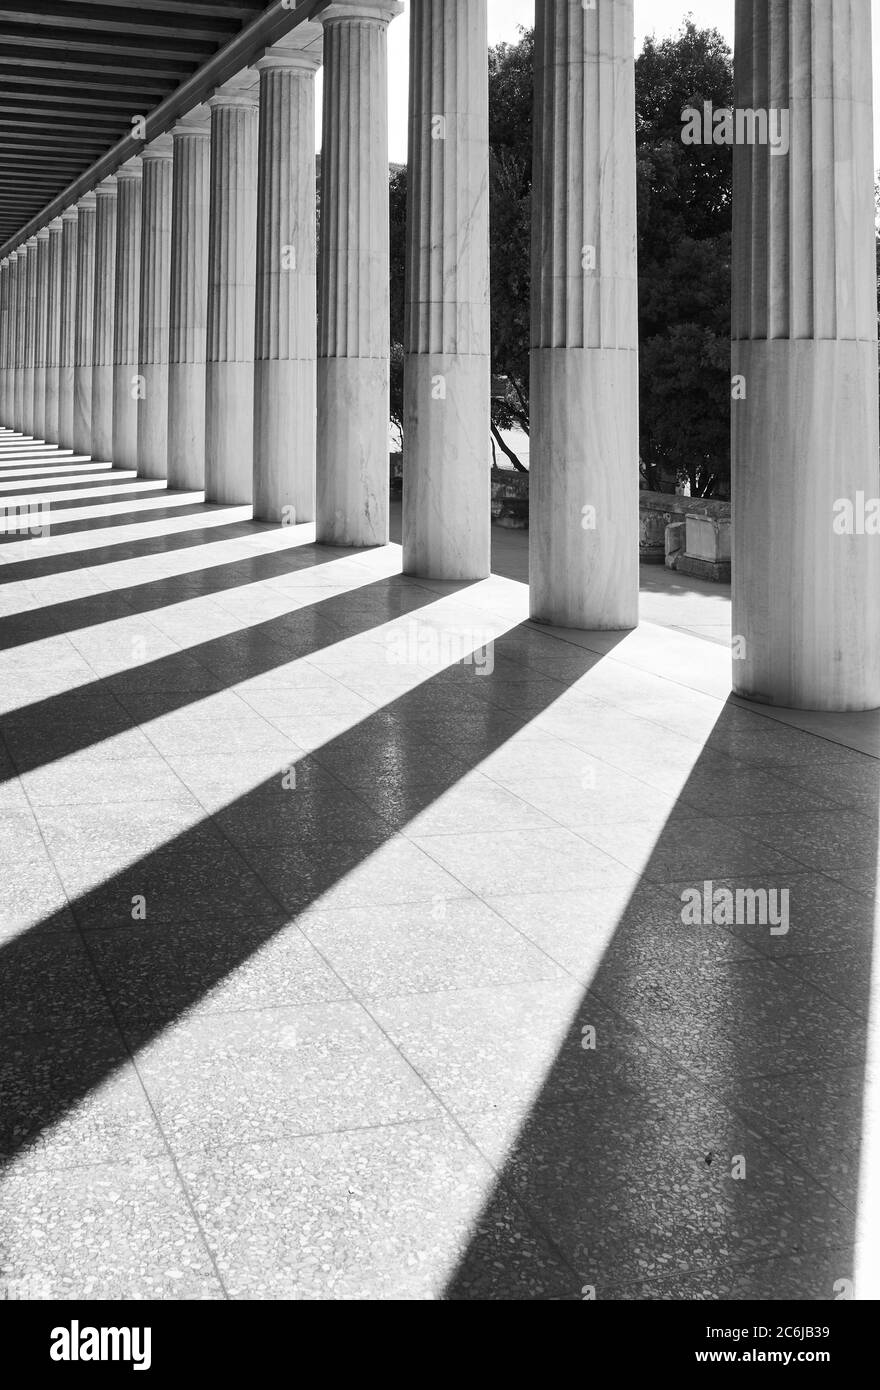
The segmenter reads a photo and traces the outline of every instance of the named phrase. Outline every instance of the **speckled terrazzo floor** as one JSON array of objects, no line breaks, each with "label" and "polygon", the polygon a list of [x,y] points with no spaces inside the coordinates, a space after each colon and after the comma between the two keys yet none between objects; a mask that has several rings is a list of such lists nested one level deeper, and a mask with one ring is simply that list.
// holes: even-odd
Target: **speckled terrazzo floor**
[{"label": "speckled terrazzo floor", "polygon": [[[309,529],[254,526],[248,515],[0,432],[0,507],[50,502],[50,537],[0,536],[0,1297],[583,1299],[832,1299],[845,1279],[867,1297],[876,1164],[876,1017],[871,998],[880,742],[878,718],[772,717],[729,700],[727,593],[646,571],[643,628],[627,638],[553,633],[527,623],[523,536],[499,533],[494,579],[459,588],[401,578],[399,550],[352,554],[316,547]],[[791,891],[790,934],[747,926],[682,926],[680,894],[705,882]]]}]

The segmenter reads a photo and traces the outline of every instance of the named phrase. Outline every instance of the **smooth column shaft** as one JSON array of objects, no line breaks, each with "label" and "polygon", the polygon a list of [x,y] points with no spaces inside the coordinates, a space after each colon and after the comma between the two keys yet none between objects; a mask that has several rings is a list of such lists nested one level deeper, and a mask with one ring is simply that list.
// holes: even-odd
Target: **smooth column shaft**
[{"label": "smooth column shaft", "polygon": [[832,711],[863,710],[880,706],[880,537],[858,522],[859,498],[880,498],[877,378],[878,372],[872,142],[871,8],[867,0],[737,0],[736,107],[770,113],[767,127],[781,139],[735,146],[732,448],[735,693],[771,705]]},{"label": "smooth column shaft", "polygon": [[408,193],[404,413],[404,567],[406,574],[452,581],[473,581],[487,577],[490,570],[490,412],[489,203],[487,0],[413,0],[410,9],[410,150]]}]

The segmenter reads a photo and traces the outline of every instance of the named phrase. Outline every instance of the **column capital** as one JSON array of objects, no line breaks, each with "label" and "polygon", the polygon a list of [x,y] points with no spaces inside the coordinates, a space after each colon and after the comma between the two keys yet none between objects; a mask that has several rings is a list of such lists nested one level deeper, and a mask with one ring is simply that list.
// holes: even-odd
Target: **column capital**
[{"label": "column capital", "polygon": [[95,197],[100,197],[105,199],[111,196],[115,197],[117,189],[117,180],[115,175],[111,175],[96,186]]},{"label": "column capital", "polygon": [[62,223],[67,222],[73,222],[78,220],[78,209],[77,205],[75,205],[65,210],[61,215],[61,219]]},{"label": "column capital", "polygon": [[334,0],[317,18],[323,26],[334,22],[349,20],[364,22],[369,21],[388,24],[403,12],[403,4],[398,0]]},{"label": "column capital", "polygon": [[78,215],[82,212],[94,210],[96,205],[96,193],[93,191],[86,194],[78,200],[75,209]]},{"label": "column capital", "polygon": [[210,137],[210,108],[203,104],[193,108],[179,119],[171,129],[172,137],[188,136],[199,137]]},{"label": "column capital", "polygon": [[141,158],[143,162],[159,160],[171,160],[173,156],[173,139],[171,133],[163,133],[143,148]]},{"label": "column capital", "polygon": [[36,235],[35,241],[40,242],[48,241],[50,233],[48,225],[40,229]]},{"label": "column capital", "polygon": [[55,232],[60,233],[63,226],[63,220],[61,216],[58,216],[49,223],[48,229],[50,233]]},{"label": "column capital", "polygon": [[136,180],[142,178],[142,160],[140,156],[134,156],[117,169],[116,174],[117,181],[132,180]]},{"label": "column capital", "polygon": [[302,70],[308,73],[316,71],[321,66],[323,49],[323,31],[320,24],[310,21],[303,24],[265,50],[264,54],[253,66],[260,72],[270,70]]},{"label": "column capital", "polygon": [[38,239],[37,234],[27,239],[26,245],[26,249],[29,250],[35,249],[38,243]]},{"label": "column capital", "polygon": [[227,107],[240,107],[251,109],[259,106],[259,75],[249,67],[240,72],[216,89],[214,93],[208,100],[207,105],[212,109]]}]

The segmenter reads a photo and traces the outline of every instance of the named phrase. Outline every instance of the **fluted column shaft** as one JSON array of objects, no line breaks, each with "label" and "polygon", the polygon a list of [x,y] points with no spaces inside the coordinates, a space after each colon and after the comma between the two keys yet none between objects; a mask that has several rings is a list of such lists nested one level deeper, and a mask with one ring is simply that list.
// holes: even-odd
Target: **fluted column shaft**
[{"label": "fluted column shaft", "polygon": [[52,443],[59,443],[60,332],[61,324],[62,275],[62,220],[58,217],[49,225],[49,244],[47,278],[47,305],[45,358],[44,437]]},{"label": "fluted column shaft", "polygon": [[365,2],[336,4],[319,16],[324,26],[324,73],[322,171],[321,272],[318,361],[317,532],[319,541],[338,546],[374,546],[388,543],[390,343],[388,160],[388,97],[387,29],[401,5]]},{"label": "fluted column shaft", "polygon": [[90,454],[92,435],[92,391],[94,328],[94,297],[97,206],[96,195],[90,192],[77,203],[75,334],[73,433],[73,448],[77,453]]},{"label": "fluted column shaft", "polygon": [[58,372],[58,443],[65,448],[74,448],[74,386],[76,331],[76,296],[78,212],[75,207],[66,210],[62,216]]},{"label": "fluted column shaft", "polygon": [[7,406],[9,377],[8,360],[9,306],[10,272],[10,262],[8,258],[0,262],[0,421],[4,428],[9,428],[11,421]]},{"label": "fluted column shaft", "polygon": [[145,149],[143,155],[143,182],[139,332],[139,372],[143,385],[143,395],[139,403],[137,421],[137,466],[140,477],[166,479],[168,464],[168,374],[173,160],[173,138],[165,134]]},{"label": "fluted column shaft", "polygon": [[39,262],[38,239],[34,237],[27,241],[28,248],[26,286],[22,411],[22,426],[25,435],[34,436],[34,388],[36,353],[38,308]]},{"label": "fluted column shaft", "polygon": [[92,387],[92,426],[91,449],[92,457],[103,462],[112,462],[113,444],[114,351],[116,280],[117,200],[117,180],[111,176],[97,187],[96,195],[94,290],[94,313]]},{"label": "fluted column shaft", "polygon": [[490,416],[489,209],[487,0],[414,0],[410,8],[410,107],[405,351],[404,570],[410,574],[452,581],[479,580],[490,572]]},{"label": "fluted column shaft", "polygon": [[10,256],[9,311],[7,346],[7,354],[9,377],[7,400],[7,424],[13,428],[17,428],[17,401],[19,394],[19,345],[22,328],[20,314],[20,283],[22,271],[22,257],[20,248]]},{"label": "fluted column shaft", "polygon": [[876,278],[873,201],[871,15],[869,0],[738,0],[736,12],[736,108],[770,113],[768,128],[777,143],[737,144],[734,161],[734,231],[732,461],[734,517],[734,689],[742,696],[785,707],[843,711],[880,707],[880,644],[877,639],[880,574],[879,538],[841,519],[840,506],[857,511],[859,497],[880,498],[880,444],[878,440]]},{"label": "fluted column shaft", "polygon": [[532,427],[530,505],[532,618],[561,627],[606,630],[630,629],[638,624],[638,350],[634,29],[633,0],[604,0],[590,9],[577,0],[536,0],[531,399]]},{"label": "fluted column shaft", "polygon": [[268,52],[258,64],[260,81],[254,402],[254,516],[264,521],[310,522],[315,518],[316,350],[316,200],[314,79],[321,55],[298,46],[313,32],[320,38],[320,28],[308,23]]},{"label": "fluted column shaft", "polygon": [[206,393],[206,499],[212,502],[249,505],[253,498],[254,365],[257,160],[259,112],[259,78],[249,70],[226,84],[210,100],[212,129]]},{"label": "fluted column shaft", "polygon": [[205,481],[206,364],[210,185],[210,115],[206,108],[198,108],[174,127],[170,297],[170,323],[168,393],[168,484],[174,488],[204,489]]},{"label": "fluted column shaft", "polygon": [[139,375],[139,327],[142,205],[142,166],[140,156],[125,163],[117,172],[116,290],[114,320],[113,431],[111,457],[116,468],[136,469],[138,457],[138,414],[143,388]]},{"label": "fluted column shaft", "polygon": [[18,253],[13,251],[8,258],[7,279],[7,312],[5,334],[5,342],[6,382],[4,398],[3,423],[8,428],[13,428],[15,411],[14,403],[15,385],[15,347],[17,330],[16,319],[16,295],[17,291]]},{"label": "fluted column shaft", "polygon": [[24,410],[26,359],[28,274],[29,250],[26,243],[19,248],[17,261],[16,304],[15,372],[14,395],[14,426],[17,431],[24,432]]},{"label": "fluted column shaft", "polygon": [[44,228],[37,234],[37,268],[34,307],[34,395],[32,431],[35,437],[42,440],[46,438],[45,421],[46,392],[47,336],[49,273],[49,249],[50,233],[48,228]]}]

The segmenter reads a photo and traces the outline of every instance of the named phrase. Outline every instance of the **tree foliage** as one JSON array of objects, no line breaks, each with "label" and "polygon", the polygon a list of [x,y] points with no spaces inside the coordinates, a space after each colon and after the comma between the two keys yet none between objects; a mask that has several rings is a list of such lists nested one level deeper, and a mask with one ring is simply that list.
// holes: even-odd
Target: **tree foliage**
[{"label": "tree foliage", "polygon": [[653,490],[674,491],[677,483],[688,483],[693,496],[729,497],[730,461],[730,270],[732,194],[732,152],[728,146],[684,146],[681,136],[683,108],[711,102],[717,110],[733,104],[732,54],[721,34],[715,29],[699,29],[688,19],[676,36],[661,42],[649,37],[636,64],[641,427],[640,444],[646,482]]}]

